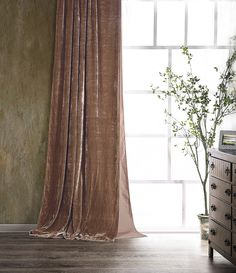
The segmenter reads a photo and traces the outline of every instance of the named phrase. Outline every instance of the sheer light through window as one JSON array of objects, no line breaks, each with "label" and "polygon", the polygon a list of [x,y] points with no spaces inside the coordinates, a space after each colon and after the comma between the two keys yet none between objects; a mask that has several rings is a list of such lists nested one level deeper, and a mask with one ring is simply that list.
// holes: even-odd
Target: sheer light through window
[{"label": "sheer light through window", "polygon": [[222,70],[229,53],[229,37],[236,35],[236,0],[129,0],[122,0],[123,42],[124,97],[127,152],[131,198],[134,216],[137,228],[143,231],[176,230],[198,230],[198,223],[197,214],[203,212],[203,203],[201,185],[190,158],[185,157],[174,145],[183,142],[182,136],[172,137],[170,126],[164,123],[165,117],[163,111],[166,107],[169,111],[176,112],[176,107],[171,100],[160,102],[151,91],[151,84],[163,86],[158,75],[166,66],[170,66],[177,72],[184,73],[186,65],[179,49],[181,45],[187,45],[190,49],[194,56],[193,67],[196,74],[211,88],[215,88],[217,84],[217,77],[213,67],[217,66]]}]

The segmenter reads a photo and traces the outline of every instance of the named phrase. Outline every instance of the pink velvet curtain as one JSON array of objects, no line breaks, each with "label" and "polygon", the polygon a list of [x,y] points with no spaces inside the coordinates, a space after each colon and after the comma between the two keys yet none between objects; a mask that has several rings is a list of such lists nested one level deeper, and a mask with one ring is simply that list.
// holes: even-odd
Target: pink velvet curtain
[{"label": "pink velvet curtain", "polygon": [[124,132],[121,66],[121,0],[57,0],[57,7],[55,46],[50,121],[49,127],[48,146],[45,181],[44,191],[41,209],[36,230],[31,231],[31,235],[42,237],[55,237],[62,236],[69,239],[106,240],[113,240],[117,238],[134,237],[142,236],[134,227],[130,202],[129,194]]}]

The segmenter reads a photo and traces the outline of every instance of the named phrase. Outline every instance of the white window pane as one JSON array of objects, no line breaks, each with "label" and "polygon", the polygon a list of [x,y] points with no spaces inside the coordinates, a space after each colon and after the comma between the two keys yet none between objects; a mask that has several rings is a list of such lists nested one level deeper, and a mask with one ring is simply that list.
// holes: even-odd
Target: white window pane
[{"label": "white window pane", "polygon": [[141,180],[140,179],[146,180],[150,179],[152,180],[163,179],[167,179],[167,139],[163,138],[152,138],[126,137],[127,155],[129,176],[130,180],[135,179]]},{"label": "white window pane", "polygon": [[221,130],[236,130],[236,113],[235,113],[233,114],[232,114],[224,118],[222,125],[220,126],[221,128]]},{"label": "white window pane", "polygon": [[143,134],[167,134],[167,125],[165,122],[165,117],[164,110],[167,106],[167,103],[158,99],[157,95],[149,94],[140,94],[136,95],[132,94],[127,94],[124,96],[125,126],[126,130],[126,134],[138,134],[136,133]]},{"label": "white window pane", "polygon": [[[172,160],[171,172],[171,176],[173,180],[198,180],[198,174],[196,170],[196,168],[193,161],[188,154],[185,156],[181,149],[183,147],[184,139],[174,138],[172,140],[172,146],[171,150]],[[200,153],[199,158],[201,170],[203,170],[204,162],[203,157],[203,153],[204,149],[200,148]],[[177,147],[174,146],[177,145]]]},{"label": "white window pane", "polygon": [[154,10],[154,5],[153,1],[143,2],[145,1],[136,1],[128,0],[122,2],[122,22],[123,42],[125,46],[134,45],[153,45]]},{"label": "white window pane", "polygon": [[188,4],[188,44],[191,45],[212,45],[214,42],[214,2],[206,1],[189,1]]},{"label": "white window pane", "polygon": [[182,189],[181,185],[177,184],[139,184],[131,183],[130,186],[131,201],[133,213],[135,224],[138,229],[142,231],[155,231],[159,229],[172,228],[179,228],[182,224]]},{"label": "white window pane", "polygon": [[[178,105],[174,100],[172,97],[171,108],[171,114],[173,118],[174,119],[178,122],[184,121],[188,119],[187,113],[186,112],[179,109],[178,110]],[[183,134],[180,132],[175,135],[179,136],[182,136]]]},{"label": "white window pane", "polygon": [[[178,74],[181,75],[186,75],[186,74],[189,70],[189,65],[187,63],[186,58],[187,57],[182,54],[182,50],[178,49],[174,50],[172,50],[172,68],[173,72]],[[192,53],[192,50],[189,51]]]},{"label": "white window pane", "polygon": [[129,50],[124,50],[123,66],[124,78],[124,90],[151,90],[151,84],[157,85],[161,87],[164,85],[160,82],[159,71],[164,71],[168,64],[168,50],[146,50],[148,49],[140,50],[131,50],[127,49]]},{"label": "white window pane", "polygon": [[157,1],[157,41],[158,45],[180,45],[184,44],[184,30],[185,10],[184,1]]},{"label": "white window pane", "polygon": [[[219,76],[221,72],[225,69],[225,66],[229,53],[228,49],[198,49],[189,51],[193,54],[192,65],[193,74],[198,76],[200,79],[202,84],[207,85],[213,93],[216,89],[216,88],[219,83]],[[181,50],[173,50],[173,70],[174,72],[186,75],[186,71],[189,71],[188,65],[186,63],[186,58],[181,52]],[[218,74],[213,67],[218,67],[219,71]]]},{"label": "white window pane", "polygon": [[229,43],[229,38],[235,35],[236,35],[236,22],[235,18],[236,10],[236,2],[234,1],[218,1],[218,34],[217,41],[219,45],[228,45]]},{"label": "white window pane", "polygon": [[[207,84],[210,89],[215,91],[217,86],[218,85],[220,81],[219,80],[220,72],[222,72],[225,68],[226,63],[229,53],[230,52],[226,49],[212,49],[214,50],[209,49],[209,50],[192,50],[194,57],[192,64],[193,68],[193,72],[199,76],[202,80],[204,84]],[[214,67],[218,67],[219,70],[219,74],[215,71]]]},{"label": "white window pane", "polygon": [[200,181],[199,184],[186,184],[186,226],[190,228],[196,227],[198,228],[200,224],[199,223],[199,219],[198,221],[197,215],[201,213],[204,213],[204,203],[202,187]]}]

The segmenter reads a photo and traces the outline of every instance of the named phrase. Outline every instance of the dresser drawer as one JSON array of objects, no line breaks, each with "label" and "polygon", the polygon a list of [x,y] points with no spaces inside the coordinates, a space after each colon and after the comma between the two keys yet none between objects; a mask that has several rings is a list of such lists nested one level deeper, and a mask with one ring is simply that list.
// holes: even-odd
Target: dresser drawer
[{"label": "dresser drawer", "polygon": [[231,237],[231,232],[227,230],[218,224],[216,223],[211,219],[209,221],[209,240],[214,243],[225,252],[230,255],[231,255],[231,244],[232,246]]},{"label": "dresser drawer", "polygon": [[223,180],[231,182],[232,172],[231,163],[220,159],[218,159],[211,157],[210,160],[210,174],[215,177],[217,177]]},{"label": "dresser drawer", "polygon": [[[230,183],[227,183],[219,179],[214,177],[210,177],[210,195],[212,195],[219,198],[224,200],[229,203],[231,203],[232,194],[232,190],[231,187],[232,187]],[[235,204],[236,202],[236,197],[235,199]],[[235,186],[235,190],[236,192],[236,188]]]},{"label": "dresser drawer", "polygon": [[232,164],[232,180],[233,184],[236,184],[236,164]]},{"label": "dresser drawer", "polygon": [[232,257],[235,258],[236,258],[236,234],[233,234],[232,237]]},{"label": "dresser drawer", "polygon": [[231,206],[228,205],[224,202],[218,199],[213,196],[210,196],[210,217],[215,219],[218,222],[222,223],[226,228],[231,229],[231,221],[232,217]]},{"label": "dresser drawer", "polygon": [[232,203],[235,208],[236,208],[236,186],[233,186],[232,189]]},{"label": "dresser drawer", "polygon": [[235,232],[236,232],[236,208],[234,209],[232,209],[232,231]]}]

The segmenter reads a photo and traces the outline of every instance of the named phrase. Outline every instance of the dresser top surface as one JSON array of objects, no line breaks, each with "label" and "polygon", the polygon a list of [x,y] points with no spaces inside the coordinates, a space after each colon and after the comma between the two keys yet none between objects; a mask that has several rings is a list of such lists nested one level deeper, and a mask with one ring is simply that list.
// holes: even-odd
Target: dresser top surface
[{"label": "dresser top surface", "polygon": [[236,155],[235,155],[228,153],[220,151],[217,149],[209,149],[210,155],[213,157],[227,161],[231,162],[236,164]]}]

